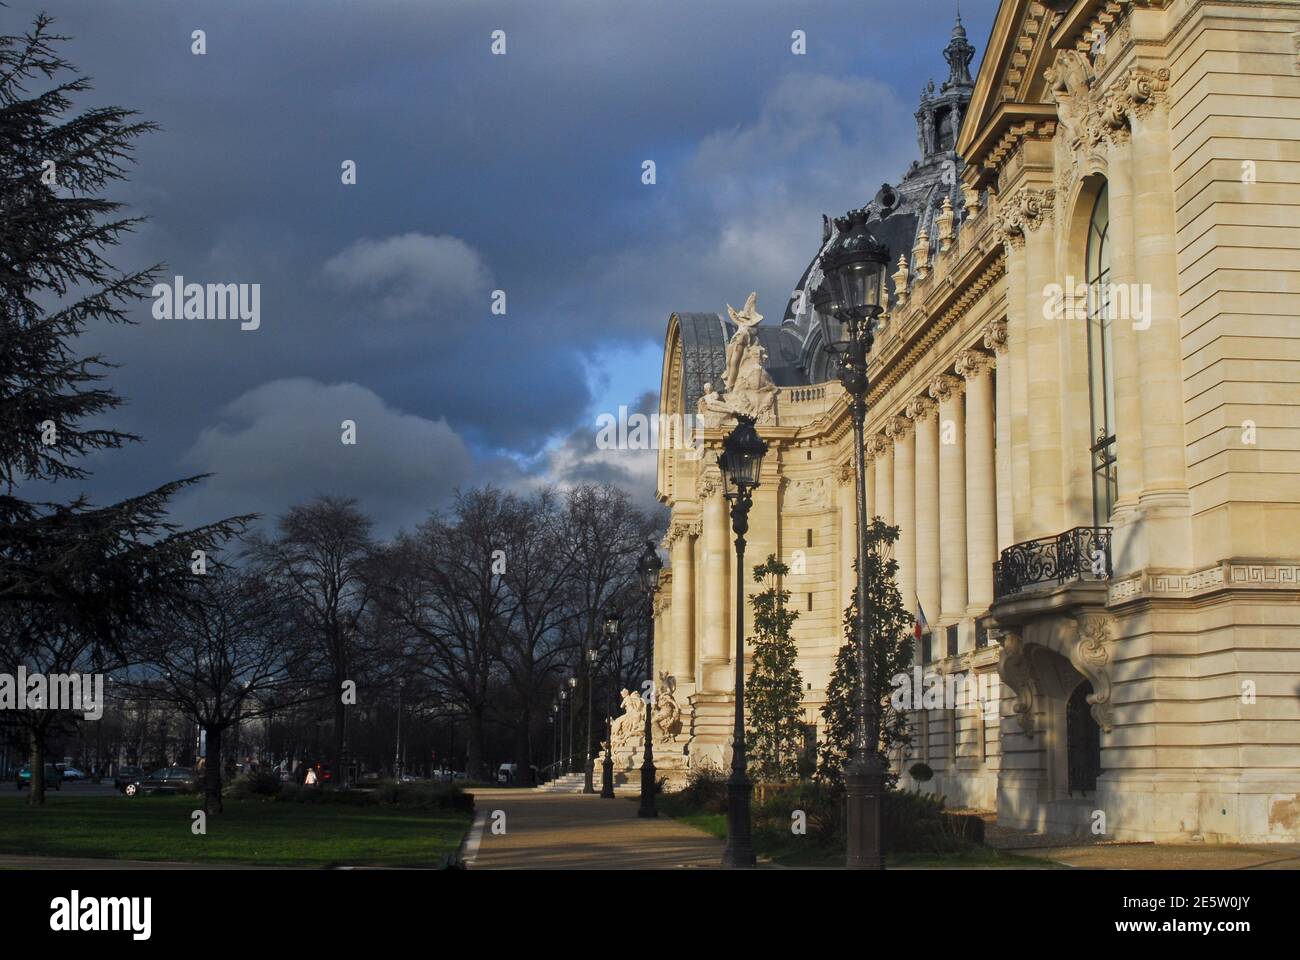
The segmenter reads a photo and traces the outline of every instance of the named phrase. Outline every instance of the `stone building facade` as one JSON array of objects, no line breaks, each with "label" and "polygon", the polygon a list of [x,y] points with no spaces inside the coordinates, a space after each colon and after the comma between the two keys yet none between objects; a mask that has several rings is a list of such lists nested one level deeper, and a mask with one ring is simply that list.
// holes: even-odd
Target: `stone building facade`
[{"label": "stone building facade", "polygon": [[[869,512],[900,527],[898,588],[928,625],[916,655],[925,672],[987,680],[996,703],[914,710],[911,756],[890,758],[904,769],[922,760],[936,773],[925,785],[958,806],[996,810],[1001,823],[1056,832],[1097,830],[1122,840],[1300,841],[1300,4],[1294,0],[1002,0],[977,76],[967,71],[975,53],[959,23],[945,52],[949,79],[924,91],[917,119],[922,158],[864,208],[896,264],[872,354],[866,453]],[[770,446],[751,516],[747,567],[774,553],[788,563],[810,734],[816,726],[852,592],[855,525],[851,422],[824,340],[837,334],[810,303],[821,269],[817,253],[780,322],[754,327],[777,398],[775,414],[758,427]],[[665,547],[671,560],[657,606],[656,662],[680,709],[680,721],[656,746],[656,761],[672,778],[705,759],[726,763],[734,699],[734,546],[715,461],[728,421],[703,429],[703,450],[665,444],[659,455],[658,494],[673,512]],[[660,411],[669,420],[707,408],[738,326],[718,313],[676,313],[668,320]]]}]

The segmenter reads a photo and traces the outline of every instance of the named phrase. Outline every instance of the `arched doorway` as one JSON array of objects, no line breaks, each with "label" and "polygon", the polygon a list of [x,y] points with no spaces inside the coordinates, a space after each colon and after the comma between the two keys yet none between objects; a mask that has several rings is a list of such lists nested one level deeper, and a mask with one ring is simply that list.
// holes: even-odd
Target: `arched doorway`
[{"label": "arched doorway", "polygon": [[1088,696],[1094,692],[1091,682],[1085,679],[1075,687],[1068,700],[1066,706],[1067,791],[1070,795],[1091,793],[1096,790],[1097,778],[1101,771],[1100,729],[1092,714]]}]

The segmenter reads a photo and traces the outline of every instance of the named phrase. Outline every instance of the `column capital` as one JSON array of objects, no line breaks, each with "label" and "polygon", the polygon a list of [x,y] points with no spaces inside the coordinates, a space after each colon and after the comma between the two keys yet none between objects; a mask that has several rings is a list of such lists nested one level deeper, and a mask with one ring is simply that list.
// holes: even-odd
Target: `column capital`
[{"label": "column capital", "polygon": [[885,433],[891,441],[896,443],[906,439],[911,433],[913,426],[912,420],[904,414],[891,417],[885,424]]},{"label": "column capital", "polygon": [[958,375],[969,381],[984,375],[996,365],[993,356],[978,350],[968,349],[959,354],[955,363],[954,367]]},{"label": "column capital", "polygon": [[916,422],[922,422],[936,415],[937,407],[933,400],[925,396],[917,396],[907,402],[904,413],[906,417]]},{"label": "column capital", "polygon": [[995,219],[1001,239],[1012,247],[1018,248],[1024,245],[1027,234],[1052,221],[1055,198],[1055,188],[1035,189],[1023,185],[1000,202]]},{"label": "column capital", "polygon": [[960,396],[965,382],[955,376],[948,374],[940,374],[933,379],[929,386],[929,395],[941,403]]},{"label": "column capital", "polygon": [[[847,460],[840,464],[836,472],[836,477],[839,485],[845,485],[852,484],[856,478],[856,470],[853,461]],[[868,439],[866,445],[870,447],[872,441]]]},{"label": "column capital", "polygon": [[701,474],[698,482],[697,495],[699,500],[706,500],[715,492],[721,489],[721,476],[719,468],[714,464],[704,470]]},{"label": "column capital", "polygon": [[1007,322],[1003,319],[992,320],[986,327],[983,336],[983,343],[986,348],[997,354],[1005,353],[1007,349]]},{"label": "column capital", "polygon": [[865,442],[865,452],[872,460],[877,459],[886,453],[890,447],[891,441],[884,436],[879,434],[868,438]]}]

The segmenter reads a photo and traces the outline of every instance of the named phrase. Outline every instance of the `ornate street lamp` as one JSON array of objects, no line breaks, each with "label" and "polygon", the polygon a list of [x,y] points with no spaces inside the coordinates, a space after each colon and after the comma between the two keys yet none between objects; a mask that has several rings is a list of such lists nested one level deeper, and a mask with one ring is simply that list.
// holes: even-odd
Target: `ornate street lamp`
[{"label": "ornate street lamp", "polygon": [[560,774],[567,773],[568,759],[564,754],[564,705],[567,699],[567,692],[562,684],[558,694],[559,738],[559,750],[560,754],[559,769]]},{"label": "ornate street lamp", "polygon": [[[606,723],[606,748],[602,768],[602,781],[601,798],[611,799],[615,798],[613,779],[612,740],[612,725],[611,718],[607,714]],[[605,613],[603,631],[607,644],[607,650],[612,654],[617,644],[619,625],[619,614],[613,610]]]},{"label": "ornate street lamp", "polygon": [[[551,714],[547,719],[551,732],[550,739],[553,752],[552,757],[552,766],[559,761],[559,733],[555,721],[555,716],[557,709],[556,705],[552,703]],[[549,775],[553,778],[554,774]]]},{"label": "ornate street lamp", "polygon": [[752,784],[748,777],[745,739],[744,690],[744,550],[753,490],[758,486],[762,461],[768,447],[756,431],[754,418],[738,416],[736,426],[723,442],[723,450],[718,459],[725,498],[731,503],[730,514],[735,535],[736,567],[735,621],[736,627],[735,672],[735,703],[732,768],[728,784],[728,835],[723,855],[723,867],[746,868],[755,866],[750,825],[750,806]]},{"label": "ornate street lamp", "polygon": [[574,761],[576,756],[575,751],[575,738],[576,718],[575,714],[576,706],[576,692],[577,680],[576,676],[571,676],[567,681],[569,690],[567,691],[569,704],[569,748],[566,772],[576,772]]},{"label": "ornate street lamp", "polygon": [[641,770],[641,790],[638,817],[657,817],[655,798],[655,784],[656,772],[653,761],[651,717],[654,694],[654,596],[659,586],[662,561],[659,557],[653,540],[646,540],[646,546],[636,566],[640,585],[645,595],[647,624],[647,662],[651,679],[650,694],[646,697],[643,755]]},{"label": "ornate street lamp", "polygon": [[587,718],[586,739],[584,745],[585,760],[584,765],[584,783],[583,794],[590,794],[595,793],[593,782],[594,772],[594,755],[592,748],[593,704],[592,685],[592,672],[597,656],[597,651],[594,646],[587,650],[586,663],[586,684]]},{"label": "ornate street lamp", "polygon": [[832,312],[847,334],[840,363],[839,378],[851,402],[856,480],[858,637],[857,658],[859,682],[852,757],[846,767],[847,819],[846,866],[851,869],[884,869],[883,828],[884,761],[879,752],[880,723],[870,636],[872,610],[868,584],[867,557],[867,513],[865,487],[864,432],[869,384],[867,365],[876,322],[882,310],[883,292],[889,255],[887,247],[875,239],[867,228],[866,210],[857,210],[835,221],[840,236],[823,257],[824,280],[816,296],[829,310],[823,317],[823,333],[829,330],[825,317]]}]

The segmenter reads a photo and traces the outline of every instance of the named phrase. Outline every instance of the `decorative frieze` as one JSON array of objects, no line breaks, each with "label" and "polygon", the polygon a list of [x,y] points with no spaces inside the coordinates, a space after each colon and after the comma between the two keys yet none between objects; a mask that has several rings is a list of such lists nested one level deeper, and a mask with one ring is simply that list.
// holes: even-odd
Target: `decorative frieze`
[{"label": "decorative frieze", "polygon": [[1108,592],[1108,604],[1113,606],[1137,599],[1187,599],[1225,588],[1295,590],[1300,584],[1300,566],[1289,564],[1256,563],[1227,561],[1218,565],[1189,573],[1175,572],[1145,572],[1111,583]]}]

